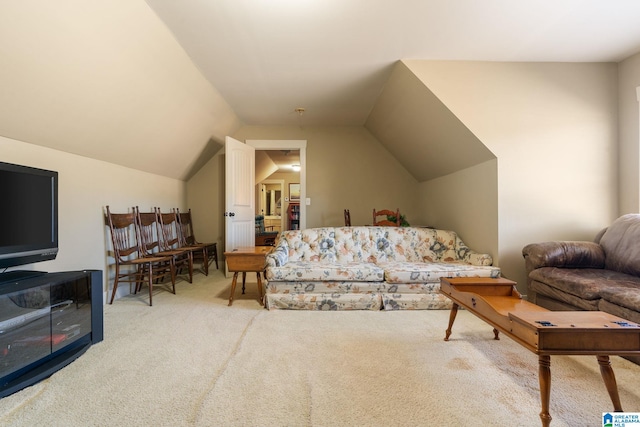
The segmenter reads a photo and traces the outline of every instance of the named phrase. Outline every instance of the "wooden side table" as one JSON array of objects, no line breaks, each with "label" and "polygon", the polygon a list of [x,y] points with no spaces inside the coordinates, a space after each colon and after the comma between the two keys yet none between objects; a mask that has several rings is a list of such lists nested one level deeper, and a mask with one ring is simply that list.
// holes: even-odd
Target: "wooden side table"
[{"label": "wooden side table", "polygon": [[242,292],[244,295],[246,274],[248,272],[256,272],[258,289],[261,305],[264,305],[261,275],[265,268],[266,264],[266,255],[274,248],[266,246],[258,246],[254,247],[241,247],[228,252],[224,252],[229,272],[234,272],[228,306],[232,305],[235,291],[237,283],[238,273],[242,272]]}]

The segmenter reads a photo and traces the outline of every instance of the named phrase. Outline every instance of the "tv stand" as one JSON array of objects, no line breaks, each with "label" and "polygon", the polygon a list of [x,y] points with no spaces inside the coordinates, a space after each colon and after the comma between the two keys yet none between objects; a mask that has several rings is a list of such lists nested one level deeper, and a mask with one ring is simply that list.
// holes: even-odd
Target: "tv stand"
[{"label": "tv stand", "polygon": [[31,274],[25,278],[0,281],[0,399],[48,377],[80,356],[92,345],[103,340],[103,301],[102,270],[86,270],[68,272]]},{"label": "tv stand", "polygon": [[46,274],[48,273],[40,271],[24,270],[15,270],[7,272],[0,273],[0,285],[11,282],[19,281]]}]

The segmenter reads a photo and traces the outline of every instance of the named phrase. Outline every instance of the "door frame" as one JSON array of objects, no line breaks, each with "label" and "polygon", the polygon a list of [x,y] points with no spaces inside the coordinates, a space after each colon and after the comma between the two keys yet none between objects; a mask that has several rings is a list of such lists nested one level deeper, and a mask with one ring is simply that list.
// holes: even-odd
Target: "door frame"
[{"label": "door frame", "polygon": [[307,140],[246,140],[245,143],[253,147],[257,150],[299,150],[300,154],[300,163],[301,169],[299,173],[300,177],[300,184],[301,190],[300,199],[300,229],[306,229],[306,203],[307,199],[306,188],[306,152]]}]

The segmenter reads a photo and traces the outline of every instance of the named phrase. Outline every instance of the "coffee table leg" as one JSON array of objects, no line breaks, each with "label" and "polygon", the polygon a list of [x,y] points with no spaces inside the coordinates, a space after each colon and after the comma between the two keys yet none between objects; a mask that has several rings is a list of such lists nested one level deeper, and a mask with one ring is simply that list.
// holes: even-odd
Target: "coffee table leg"
[{"label": "coffee table leg", "polygon": [[245,286],[246,276],[246,272],[243,272],[242,275],[242,294],[245,294]]},{"label": "coffee table leg", "polygon": [[228,306],[231,306],[233,301],[235,289],[237,284],[238,272],[235,272],[232,280],[232,284],[231,289]]},{"label": "coffee table leg", "polygon": [[620,400],[616,381],[615,377],[610,361],[609,356],[597,356],[597,359],[600,366],[601,375],[603,379],[608,392],[614,407],[614,411],[619,412],[623,411]]},{"label": "coffee table leg", "polygon": [[539,355],[539,378],[541,401],[542,409],[540,413],[540,417],[543,427],[549,427],[552,418],[549,412],[549,407],[551,383],[550,362],[550,356],[546,355]]},{"label": "coffee table leg", "polygon": [[495,327],[493,330],[494,336],[494,340],[500,340],[499,333],[499,329],[498,331]]},{"label": "coffee table leg", "polygon": [[448,327],[446,331],[445,341],[448,341],[450,336],[452,332],[452,326],[455,320],[458,311],[459,305],[454,302],[451,309]]}]

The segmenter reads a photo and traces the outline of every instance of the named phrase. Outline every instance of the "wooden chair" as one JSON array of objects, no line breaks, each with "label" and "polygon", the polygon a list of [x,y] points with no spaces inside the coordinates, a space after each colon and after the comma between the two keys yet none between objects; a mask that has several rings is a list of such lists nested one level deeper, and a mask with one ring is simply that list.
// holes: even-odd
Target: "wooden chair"
[{"label": "wooden chair", "polygon": [[264,219],[264,215],[255,215],[255,246],[274,246],[279,233],[278,231],[274,231],[274,226],[265,226]]},{"label": "wooden chair", "polygon": [[197,240],[194,233],[194,229],[192,220],[191,209],[184,213],[179,212],[176,208],[176,213],[178,218],[178,222],[181,229],[182,243],[183,246],[192,247],[204,247],[204,251],[193,251],[194,262],[201,262],[205,275],[208,275],[208,270],[211,263],[215,261],[216,269],[219,268],[218,264],[217,243],[202,243]]},{"label": "wooden chair", "polygon": [[176,262],[176,270],[180,272],[182,268],[187,268],[188,273],[189,283],[192,283],[193,275],[193,263],[195,248],[183,245],[181,241],[180,228],[178,221],[177,213],[173,212],[167,213],[162,213],[159,207],[155,211],[159,228],[159,241],[161,253],[172,253]]},{"label": "wooden chair", "polygon": [[345,226],[351,226],[350,211],[347,209],[345,209],[344,212],[344,216]]},{"label": "wooden chair", "polygon": [[[106,218],[111,234],[113,249],[113,256],[115,260],[115,273],[113,289],[110,304],[113,303],[119,282],[134,283],[136,293],[145,282],[149,286],[149,305],[152,306],[153,284],[169,277],[175,295],[175,271],[171,256],[150,256],[145,254],[140,244],[138,229],[136,225],[137,221],[135,212],[120,214],[111,213],[108,205],[106,209],[107,213]],[[123,272],[123,268],[128,270]]]},{"label": "wooden chair", "polygon": [[153,212],[140,212],[139,207],[134,207],[136,214],[141,246],[147,256],[170,256],[174,267],[175,275],[180,274],[186,267],[187,271],[187,279],[189,283],[192,283],[193,270],[191,254],[186,250],[172,247],[165,239],[163,230],[159,215],[155,208]]},{"label": "wooden chair", "polygon": [[[399,208],[395,211],[385,210],[381,210],[377,211],[373,208],[373,226],[392,226],[399,227],[401,223]],[[388,219],[388,216],[395,217],[396,221],[394,222]],[[383,217],[382,219],[378,219],[378,217]]]}]

